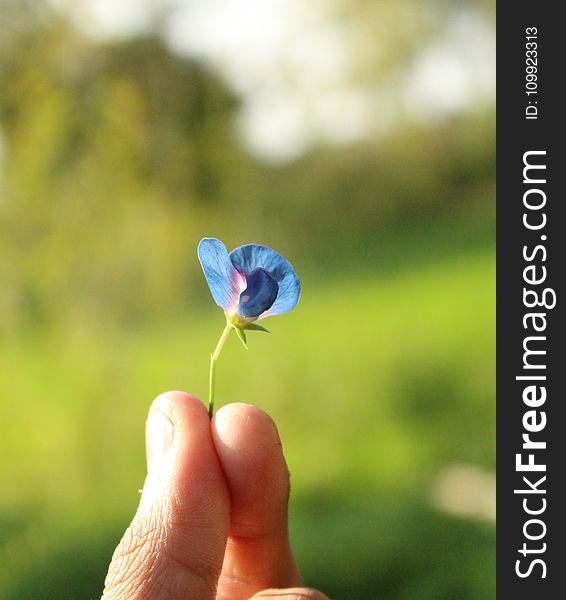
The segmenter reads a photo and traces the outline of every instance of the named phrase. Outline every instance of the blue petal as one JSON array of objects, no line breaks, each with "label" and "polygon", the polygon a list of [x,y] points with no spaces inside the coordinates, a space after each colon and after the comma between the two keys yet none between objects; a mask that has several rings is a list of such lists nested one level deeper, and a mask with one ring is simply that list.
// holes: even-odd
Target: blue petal
[{"label": "blue petal", "polygon": [[245,317],[258,317],[272,306],[278,295],[279,285],[271,275],[265,270],[261,268],[257,268],[246,275],[247,287],[241,294],[239,298],[238,313]]},{"label": "blue petal", "polygon": [[202,266],[204,273],[215,303],[226,311],[237,303],[241,288],[239,283],[243,281],[241,276],[234,267],[230,259],[225,245],[217,239],[213,238],[205,238],[200,241],[198,248],[198,256]]},{"label": "blue petal", "polygon": [[279,285],[278,296],[271,307],[260,318],[281,314],[290,311],[297,305],[300,295],[300,285],[299,280],[291,264],[281,255],[268,247],[254,244],[249,244],[237,248],[230,252],[229,256],[235,268],[243,274],[251,273],[254,269],[261,268],[267,271]]}]

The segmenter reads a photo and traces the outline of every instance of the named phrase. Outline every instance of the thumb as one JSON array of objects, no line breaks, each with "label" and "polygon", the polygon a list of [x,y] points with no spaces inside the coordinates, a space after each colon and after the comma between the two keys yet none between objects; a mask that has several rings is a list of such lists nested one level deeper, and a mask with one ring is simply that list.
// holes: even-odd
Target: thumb
[{"label": "thumb", "polygon": [[230,516],[229,495],[212,441],[208,414],[203,404],[195,398],[181,392],[169,392],[158,397],[151,407],[146,426],[148,472],[138,510],[114,554],[105,583],[103,600],[162,600],[184,597],[211,600],[215,598],[216,586],[224,555]]},{"label": "thumb", "polygon": [[290,588],[286,589],[267,589],[255,594],[250,600],[329,600],[325,595],[318,591],[310,588]]}]

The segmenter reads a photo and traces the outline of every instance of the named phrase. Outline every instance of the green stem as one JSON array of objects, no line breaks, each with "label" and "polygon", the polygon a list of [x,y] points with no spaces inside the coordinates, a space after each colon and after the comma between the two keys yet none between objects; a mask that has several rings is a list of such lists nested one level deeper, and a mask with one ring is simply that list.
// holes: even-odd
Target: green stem
[{"label": "green stem", "polygon": [[216,362],[219,357],[225,343],[233,327],[230,323],[227,323],[225,328],[211,357],[210,365],[209,388],[209,400],[208,409],[209,417],[212,418],[214,410],[215,390],[215,378]]}]

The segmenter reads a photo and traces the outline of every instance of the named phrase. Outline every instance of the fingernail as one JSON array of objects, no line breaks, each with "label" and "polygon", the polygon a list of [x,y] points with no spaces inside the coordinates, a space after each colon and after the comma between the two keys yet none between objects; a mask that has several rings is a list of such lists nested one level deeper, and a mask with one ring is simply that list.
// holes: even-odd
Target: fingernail
[{"label": "fingernail", "polygon": [[147,420],[146,429],[146,448],[148,472],[155,468],[163,459],[172,445],[174,430],[173,422],[161,410],[154,408],[150,413]]}]

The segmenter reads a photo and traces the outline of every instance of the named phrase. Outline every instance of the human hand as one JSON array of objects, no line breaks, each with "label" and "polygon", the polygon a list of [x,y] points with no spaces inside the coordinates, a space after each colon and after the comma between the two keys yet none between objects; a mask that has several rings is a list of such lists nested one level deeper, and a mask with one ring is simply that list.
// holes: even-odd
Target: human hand
[{"label": "human hand", "polygon": [[229,404],[220,409],[211,421],[203,404],[195,398],[182,392],[168,392],[158,397],[151,407],[146,426],[148,473],[137,512],[114,554],[105,583],[102,600],[301,600],[329,600],[317,590],[301,588],[300,576],[289,545],[287,522],[287,506],[290,488],[289,476],[276,427],[271,418],[258,408],[244,404]]}]

